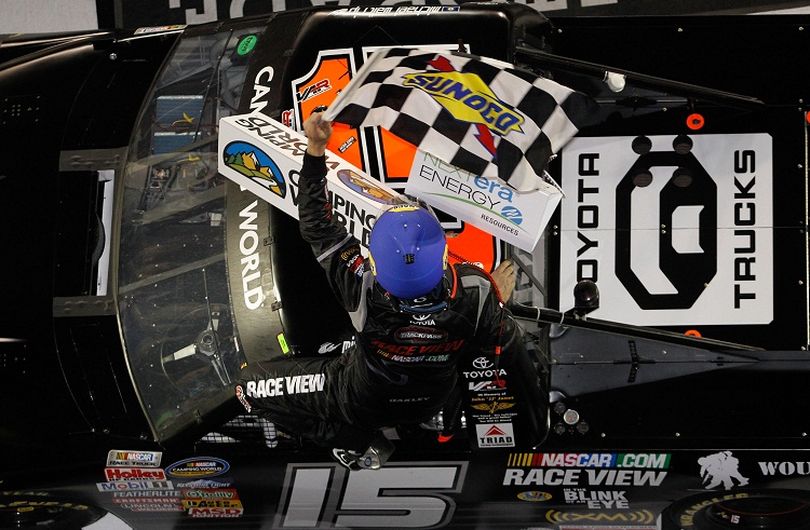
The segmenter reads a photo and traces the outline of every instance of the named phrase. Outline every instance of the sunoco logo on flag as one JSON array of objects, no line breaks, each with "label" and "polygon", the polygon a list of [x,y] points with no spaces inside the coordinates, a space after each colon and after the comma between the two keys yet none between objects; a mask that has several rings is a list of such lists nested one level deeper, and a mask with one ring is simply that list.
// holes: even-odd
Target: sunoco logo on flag
[{"label": "sunoco logo on flag", "polygon": [[498,60],[455,53],[440,53],[428,50],[394,48],[375,52],[322,116],[354,127],[381,126],[392,134],[447,163],[478,176],[497,178],[520,191],[538,190],[549,158],[572,138],[584,124],[593,122],[598,110],[594,100],[564,86]]},{"label": "sunoco logo on flag", "polygon": [[476,124],[482,124],[492,131],[500,135],[505,135],[511,131],[523,132],[521,125],[524,121],[523,116],[498,99],[489,86],[476,74],[451,71],[447,72],[428,72],[403,75],[403,86],[415,87],[429,94],[458,120]]}]

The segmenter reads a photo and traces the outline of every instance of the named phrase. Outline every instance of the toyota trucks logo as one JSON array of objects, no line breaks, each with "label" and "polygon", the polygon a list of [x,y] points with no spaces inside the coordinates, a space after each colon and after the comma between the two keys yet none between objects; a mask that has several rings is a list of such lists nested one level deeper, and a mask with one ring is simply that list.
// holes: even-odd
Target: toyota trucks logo
[{"label": "toyota trucks logo", "polygon": [[767,324],[773,320],[773,281],[772,138],[767,134],[728,134],[724,135],[608,137],[574,138],[562,153],[563,187],[566,195],[575,199],[563,203],[561,219],[560,310],[573,308],[573,287],[580,280],[592,280],[599,286],[602,304],[593,316],[640,325],[674,325]]}]

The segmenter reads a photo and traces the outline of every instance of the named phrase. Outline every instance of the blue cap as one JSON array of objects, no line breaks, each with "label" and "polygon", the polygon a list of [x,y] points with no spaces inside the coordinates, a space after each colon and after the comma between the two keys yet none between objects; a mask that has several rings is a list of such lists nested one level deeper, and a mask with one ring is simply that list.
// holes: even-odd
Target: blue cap
[{"label": "blue cap", "polygon": [[425,209],[417,206],[400,206],[389,209],[378,217],[371,232],[369,247],[371,257],[370,262],[377,281],[386,291],[399,298],[412,299],[426,295],[436,287],[442,279],[447,263],[447,246],[444,231],[436,218]]}]

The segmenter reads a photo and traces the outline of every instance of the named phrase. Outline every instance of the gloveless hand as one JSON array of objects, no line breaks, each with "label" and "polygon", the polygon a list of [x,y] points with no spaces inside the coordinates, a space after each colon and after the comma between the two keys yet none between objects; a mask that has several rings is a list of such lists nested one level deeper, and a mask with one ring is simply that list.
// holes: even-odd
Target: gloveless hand
[{"label": "gloveless hand", "polygon": [[317,156],[323,156],[325,152],[325,148],[332,133],[332,126],[330,122],[322,119],[323,112],[314,112],[306,119],[303,125],[305,134],[307,138],[307,151],[310,155]]}]

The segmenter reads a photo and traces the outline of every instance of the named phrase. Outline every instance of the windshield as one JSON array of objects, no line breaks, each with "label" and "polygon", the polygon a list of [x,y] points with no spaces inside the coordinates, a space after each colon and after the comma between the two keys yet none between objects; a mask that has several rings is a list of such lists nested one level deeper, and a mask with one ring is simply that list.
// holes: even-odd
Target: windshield
[{"label": "windshield", "polygon": [[132,374],[157,439],[165,439],[182,430],[222,401],[243,361],[229,306],[225,259],[225,181],[217,172],[216,156],[218,119],[235,113],[247,71],[247,56],[262,26],[239,29],[229,28],[212,34],[183,34],[148,96],[132,140],[125,170],[119,256],[118,291],[122,330]]}]

